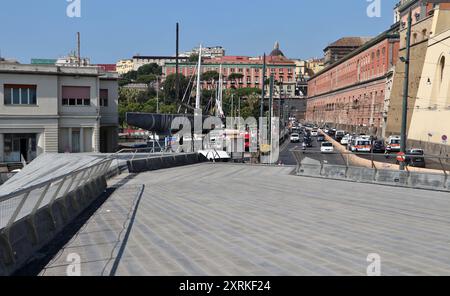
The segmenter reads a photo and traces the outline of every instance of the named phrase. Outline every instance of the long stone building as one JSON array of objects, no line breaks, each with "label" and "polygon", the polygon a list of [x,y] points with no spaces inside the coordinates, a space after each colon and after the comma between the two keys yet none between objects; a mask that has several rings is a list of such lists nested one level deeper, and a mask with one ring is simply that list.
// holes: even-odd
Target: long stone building
[{"label": "long stone building", "polygon": [[392,77],[392,69],[396,62],[399,44],[398,25],[394,25],[387,31],[372,39],[315,75],[309,80],[308,85],[307,121],[322,125],[329,124],[338,128],[356,132],[370,132],[381,136],[385,125],[384,111],[384,103],[390,92],[389,84]]}]

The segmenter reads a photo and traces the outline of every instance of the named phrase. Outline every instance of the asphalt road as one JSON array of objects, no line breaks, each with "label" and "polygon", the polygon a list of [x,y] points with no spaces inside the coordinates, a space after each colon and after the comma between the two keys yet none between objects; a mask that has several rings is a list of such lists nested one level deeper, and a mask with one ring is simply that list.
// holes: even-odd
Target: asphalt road
[{"label": "asphalt road", "polygon": [[[310,158],[319,161],[323,160],[325,164],[341,165],[345,165],[346,163],[345,157],[338,154],[324,154],[320,153],[320,147],[321,143],[317,142],[317,138],[313,136],[313,147],[309,148],[304,152],[308,158]],[[280,155],[279,159],[283,165],[296,165],[297,163],[292,153],[293,150],[302,150],[303,135],[301,135],[301,139],[300,143],[290,143],[289,140],[281,146],[280,151]],[[373,159],[374,161],[379,162],[396,164],[397,162],[395,158],[387,158],[383,153],[379,153],[373,154],[368,153],[366,154],[362,153],[357,156],[370,160]],[[440,170],[443,168],[436,158],[436,160],[430,159],[426,159],[426,167],[432,169]],[[443,163],[445,170],[450,170],[450,163]]]}]

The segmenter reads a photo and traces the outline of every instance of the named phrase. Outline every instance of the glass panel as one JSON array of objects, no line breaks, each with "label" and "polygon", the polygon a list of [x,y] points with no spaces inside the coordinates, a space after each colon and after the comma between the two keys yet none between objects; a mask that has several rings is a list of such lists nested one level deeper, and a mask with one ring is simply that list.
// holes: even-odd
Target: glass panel
[{"label": "glass panel", "polygon": [[25,105],[29,104],[28,99],[28,90],[30,89],[26,88],[22,88],[21,90],[20,88],[21,94],[21,102],[19,102],[23,105]]},{"label": "glass panel", "polygon": [[16,88],[14,88],[13,91],[13,104],[20,104],[20,89]]},{"label": "glass panel", "polygon": [[37,104],[37,93],[36,88],[30,88],[29,91],[30,100],[30,104],[35,105]]},{"label": "glass panel", "polygon": [[79,153],[80,151],[80,132],[78,131],[73,131],[72,134],[72,153]]},{"label": "glass panel", "polygon": [[12,102],[12,89],[10,88],[5,88],[4,100],[4,104],[6,105],[10,105]]}]

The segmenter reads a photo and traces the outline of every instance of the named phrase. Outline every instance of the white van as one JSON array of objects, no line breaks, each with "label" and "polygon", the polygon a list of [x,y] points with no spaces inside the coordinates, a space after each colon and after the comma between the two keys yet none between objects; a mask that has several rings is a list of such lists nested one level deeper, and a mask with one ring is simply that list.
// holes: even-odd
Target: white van
[{"label": "white van", "polygon": [[351,148],[350,148],[352,152],[371,152],[372,148],[372,144],[371,141],[366,138],[356,138],[352,143]]},{"label": "white van", "polygon": [[386,152],[387,154],[400,152],[401,146],[400,148],[401,141],[401,137],[399,136],[392,136],[390,137],[389,137],[386,143]]}]

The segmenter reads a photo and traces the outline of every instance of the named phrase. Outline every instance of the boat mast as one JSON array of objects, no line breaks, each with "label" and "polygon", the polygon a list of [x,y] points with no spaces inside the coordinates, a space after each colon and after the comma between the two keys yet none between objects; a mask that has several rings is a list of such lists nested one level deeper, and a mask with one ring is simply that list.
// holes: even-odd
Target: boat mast
[{"label": "boat mast", "polygon": [[202,63],[201,65],[202,53],[202,45],[200,45],[199,52],[198,68],[197,79],[197,87],[196,102],[195,107],[197,110],[200,109],[201,95],[201,71]]},{"label": "boat mast", "polygon": [[224,116],[223,107],[223,84],[222,69],[222,65],[220,65],[219,80],[218,94],[217,105],[217,114],[215,114],[219,117],[223,117]]}]

